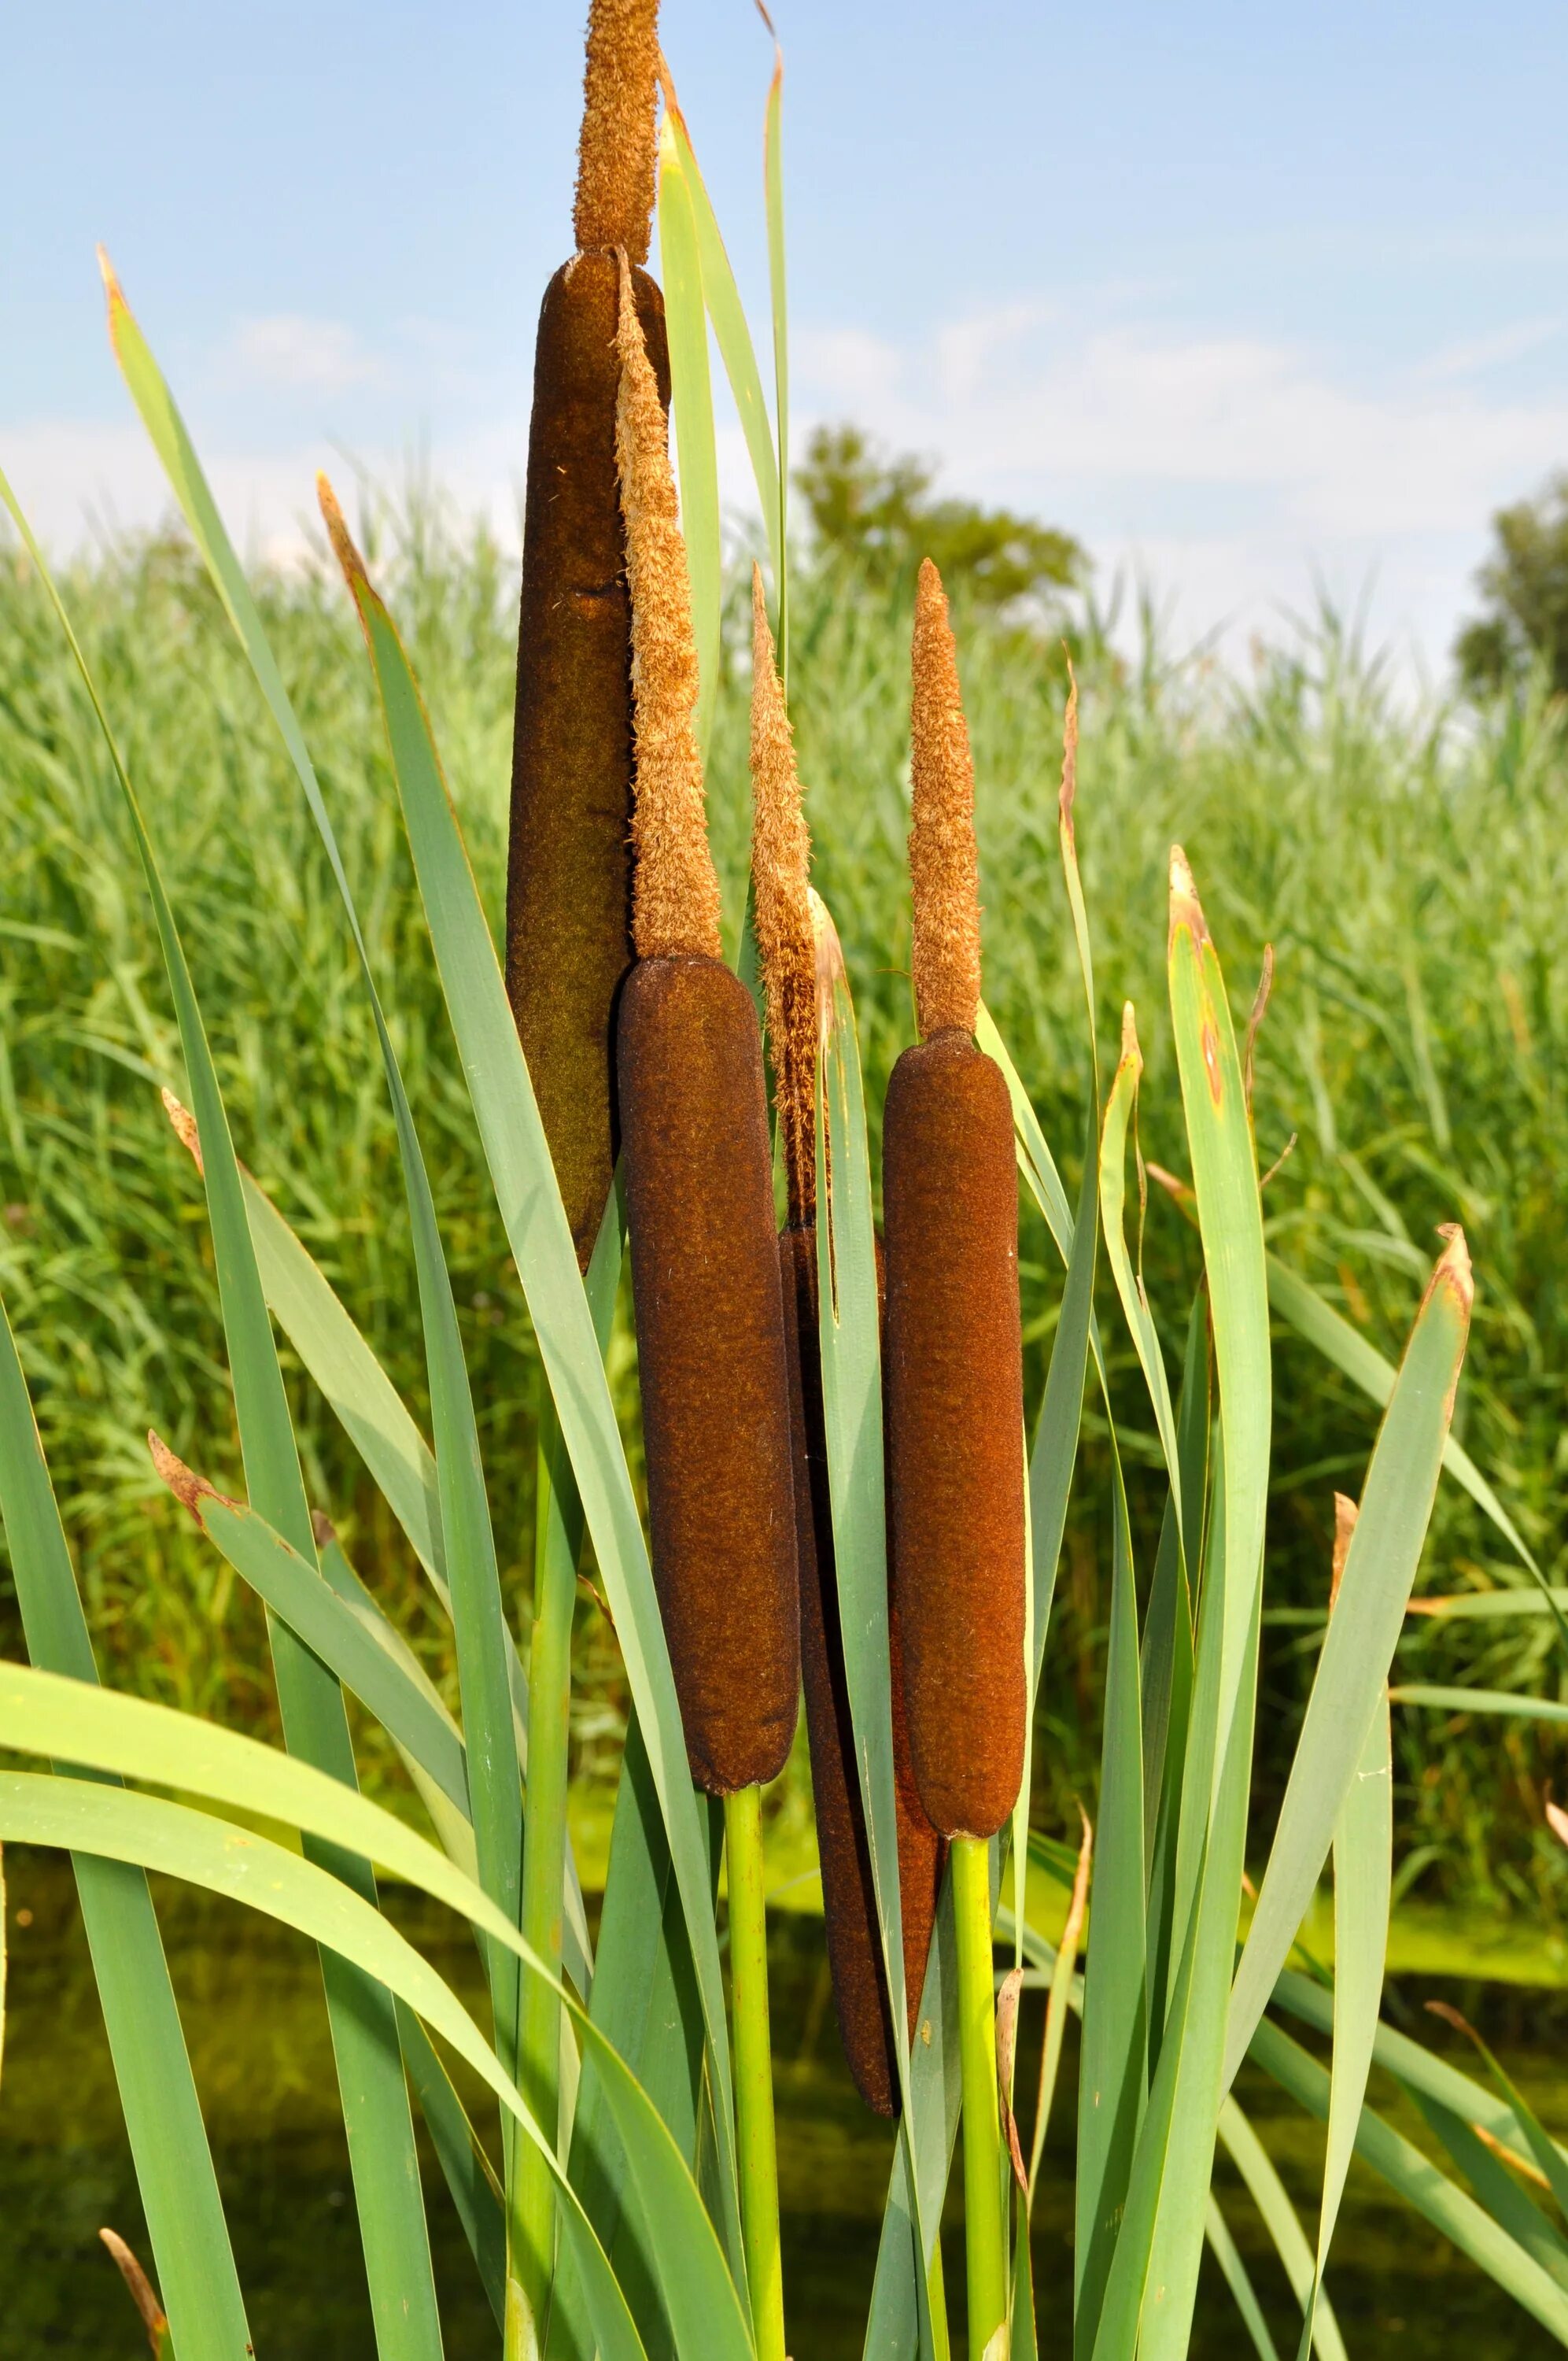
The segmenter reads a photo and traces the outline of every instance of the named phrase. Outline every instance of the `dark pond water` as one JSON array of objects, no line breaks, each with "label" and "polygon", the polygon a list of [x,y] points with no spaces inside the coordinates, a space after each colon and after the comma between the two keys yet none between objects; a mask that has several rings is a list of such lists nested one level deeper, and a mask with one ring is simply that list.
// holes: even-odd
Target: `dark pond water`
[{"label": "dark pond water", "polygon": [[[239,1909],[174,1887],[159,1891],[168,1948],[208,2117],[258,2354],[264,2361],[372,2361],[373,2345],[317,1966],[307,1945]],[[148,2250],[70,1876],[52,1860],[14,1852],[5,1860],[11,1904],[11,1976],[0,2113],[0,2357],[14,2361],[66,2354],[129,2361],[147,2347],[96,2233],[106,2223]],[[773,1938],[781,2176],[790,2345],[797,2361],[849,2361],[859,2354],[890,2152],[890,2134],[861,2108],[841,2066],[818,1920],[776,1915]],[[1352,2359],[1376,2353],[1381,2361],[1519,2361],[1558,2350],[1554,2342],[1355,2164],[1329,2280]],[[1568,2080],[1562,2071],[1568,1996],[1519,1987],[1401,1978],[1390,1999],[1420,2038],[1450,2049],[1455,2039],[1420,2009],[1439,1993],[1480,2023],[1552,2129],[1568,2125]],[[1037,2207],[1035,2262],[1044,2353],[1064,2354],[1071,2276],[1069,2162],[1075,2061],[1070,2030],[1052,2139],[1055,2167]],[[429,2164],[430,2216],[452,2361],[494,2361],[499,2342],[433,2161]],[[1256,2076],[1237,2087],[1308,2223],[1314,2222],[1321,2133]],[[1286,2281],[1244,2190],[1221,2169],[1220,2198],[1288,2361],[1296,2343]],[[395,1914],[468,2000],[479,2000],[475,1952],[448,1919],[414,1906]],[[1251,2351],[1228,2295],[1206,2259],[1193,2353],[1211,2361]],[[1409,2136],[1426,2143],[1419,2119],[1379,2078],[1374,2094]],[[1019,2087],[1030,2091],[1038,2058],[1033,2003],[1022,2048]],[[948,2287],[962,2290],[962,2251],[948,2229]]]}]

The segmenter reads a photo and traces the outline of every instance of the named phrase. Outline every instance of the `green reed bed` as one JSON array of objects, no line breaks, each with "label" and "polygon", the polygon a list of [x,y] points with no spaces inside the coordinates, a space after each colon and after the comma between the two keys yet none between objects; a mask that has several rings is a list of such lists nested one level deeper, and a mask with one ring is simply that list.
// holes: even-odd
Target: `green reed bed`
[{"label": "green reed bed", "polygon": [[[1413,1257],[1434,1221],[1461,1204],[1485,1269],[1458,1423],[1553,1580],[1563,1581],[1564,1310],[1553,1248],[1568,1117],[1555,1077],[1568,1047],[1559,930],[1568,761],[1553,713],[1414,721],[1327,625],[1238,681],[1151,661],[1148,685],[1091,647],[1080,659],[1087,716],[1082,861],[1094,909],[1104,1031],[1129,991],[1144,1011],[1144,1143],[1161,1159],[1174,1078],[1151,980],[1162,849],[1181,825],[1250,974],[1272,938],[1278,981],[1257,1050],[1261,1153],[1298,1145],[1269,1192],[1280,1252],[1387,1354],[1414,1299]],[[39,1411],[108,1662],[146,1693],[268,1724],[254,1609],[155,1495],[135,1436],[154,1396],[177,1448],[190,1443],[222,1349],[194,1182],[144,1076],[170,1071],[172,1029],[110,778],[86,728],[35,578],[19,560],[0,572],[7,1015],[0,1083],[5,1283],[28,1314],[27,1367],[49,1383]],[[145,754],[145,798],[191,939],[221,1072],[247,1110],[247,1150],[416,1405],[424,1389],[404,1229],[368,1214],[396,1146],[324,864],[248,675],[186,544],[173,536],[112,546],[71,572],[72,607],[111,703]],[[524,1444],[488,1457],[505,1585],[526,1613],[537,1375],[516,1284],[482,1187],[352,629],[323,580],[263,577],[259,606],[324,781],[374,961],[397,980],[389,1016],[421,1117],[483,1432]],[[872,1124],[907,1016],[907,906],[897,891],[907,746],[907,607],[806,570],[795,576],[795,630],[807,648],[791,696],[820,883],[842,933],[855,986]],[[977,624],[964,638],[966,699],[977,765],[988,994],[1072,1182],[1080,1154],[1079,986],[1053,907],[1052,765],[1065,682],[1034,641]],[[499,552],[418,488],[367,510],[432,710],[493,926],[500,924],[513,668],[512,577]],[[1436,1855],[1422,1891],[1555,1913],[1562,1889],[1535,1800],[1554,1773],[1550,1734],[1452,1723],[1430,1722],[1401,1760],[1401,1843]],[[1281,1367],[1299,1378],[1275,1475],[1275,1604],[1307,1609],[1332,1532],[1330,1493],[1368,1433],[1360,1397],[1282,1333]],[[293,1390],[313,1491],[375,1548],[403,1625],[439,1680],[451,1658],[392,1519],[308,1387]],[[1410,1678],[1539,1688],[1552,1641],[1539,1614],[1424,1623],[1400,1659]],[[737,579],[710,764],[710,825],[733,924],[747,874],[747,661]],[[1102,1536],[1088,1501],[1071,1526],[1047,1696],[1068,1745],[1095,1689],[1103,1617],[1092,1560]],[[576,1765],[607,1765],[624,1694],[610,1638],[586,1600],[576,1628]],[[1445,1588],[1509,1579],[1509,1554],[1458,1491],[1439,1498],[1433,1561]],[[1025,1227],[1023,1276],[1033,1393],[1051,1302],[1039,1230]],[[1186,1227],[1156,1197],[1145,1238],[1151,1288],[1189,1265]],[[637,1453],[630,1337],[611,1345],[629,1447]],[[1282,1699],[1300,1698],[1296,1632],[1268,1642]]]}]

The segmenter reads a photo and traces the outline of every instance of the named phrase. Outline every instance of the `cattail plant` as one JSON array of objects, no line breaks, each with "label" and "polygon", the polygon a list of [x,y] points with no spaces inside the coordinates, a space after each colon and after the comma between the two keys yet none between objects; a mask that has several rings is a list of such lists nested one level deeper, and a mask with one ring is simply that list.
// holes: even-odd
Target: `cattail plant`
[{"label": "cattail plant", "polygon": [[[661,292],[645,272],[653,203],[658,54],[657,0],[590,0],[574,220],[576,252],[548,284],[539,322],[528,462],[509,856],[506,967],[508,991],[581,1269],[587,1270],[612,1182],[616,1152],[611,1038],[614,997],[631,957],[629,927],[631,750],[630,610],[615,451],[620,268],[625,259],[663,401],[669,393]],[[575,1574],[582,1521],[548,1391],[540,1401],[533,1631],[531,1647],[530,1802],[523,1856],[522,1930],[556,1964],[565,1844]],[[509,2235],[508,2355],[547,2306],[555,2201],[545,2160],[530,2148],[514,2157]],[[552,2127],[557,2120],[559,2029],[549,1993],[532,1985],[522,1996],[520,2067],[532,2104]]]},{"label": "cattail plant", "polygon": [[[802,1662],[828,1950],[841,2040],[854,2081],[866,2103],[883,2116],[897,2111],[898,2087],[888,1990],[878,1934],[874,1889],[842,1650],[817,1335],[816,1078],[819,1025],[819,972],[842,962],[831,917],[809,886],[810,842],[760,572],[754,568],[751,760],[753,794],[751,866],[754,923],[764,989],[776,1118],[785,1181],[787,1219],[779,1239],[791,1388]],[[905,1987],[913,2033],[931,1939],[945,1850],[920,1802],[910,1763],[896,1611],[890,1616],[891,1696]]]},{"label": "cattail plant", "polygon": [[751,996],[720,955],[718,886],[707,836],[702,764],[694,728],[698,682],[688,578],[663,411],[639,316],[630,267],[623,263],[619,328],[621,378],[616,436],[630,582],[636,741],[632,929],[637,959],[621,994],[617,1039],[653,1567],[694,1781],[725,1804],[743,2225],[759,2352],[769,2361],[784,2356],[761,1850],[760,1787],[783,1771],[795,1727],[799,1685],[798,1600],[788,1379],[761,1037]]},{"label": "cattail plant", "polygon": [[999,1068],[974,1045],[981,978],[978,865],[973,826],[973,775],[946,598],[930,560],[919,571],[912,662],[912,967],[918,1043],[900,1056],[889,1082],[883,1131],[887,1295],[885,1389],[896,1596],[902,1633],[913,1775],[932,1825],[950,1840],[959,1963],[970,2354],[979,2361],[1006,2311],[1006,2247],[1001,2207],[988,1845],[1014,1810],[1022,1779],[1025,1738],[1024,1459],[1015,1156],[1009,1092]]},{"label": "cattail plant", "polygon": [[549,282],[539,322],[528,460],[507,897],[507,985],[581,1266],[586,1268],[611,1186],[617,1146],[612,1044],[614,998],[630,961],[629,841],[632,792],[630,605],[616,467],[618,253],[628,257],[634,302],[661,402],[669,401],[668,365],[661,291],[645,271],[654,194],[658,0],[591,0],[575,212],[576,252]]}]

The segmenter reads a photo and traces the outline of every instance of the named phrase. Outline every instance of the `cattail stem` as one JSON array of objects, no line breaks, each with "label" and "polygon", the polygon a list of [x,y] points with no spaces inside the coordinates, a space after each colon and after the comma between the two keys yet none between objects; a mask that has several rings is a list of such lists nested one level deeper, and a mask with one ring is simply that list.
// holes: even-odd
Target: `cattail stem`
[{"label": "cattail stem", "polygon": [[950,1851],[957,1942],[962,2098],[963,2158],[970,2361],[984,2361],[992,2337],[1007,2317],[1007,2258],[1003,2194],[1000,2124],[996,2053],[989,1845],[983,1839],[955,1838]]},{"label": "cattail stem", "polygon": [[724,1797],[740,2188],[742,2230],[758,2361],[785,2361],[775,2131],[772,2071],[761,1789],[753,1784]]},{"label": "cattail stem", "polygon": [[[534,1618],[530,1657],[528,1800],[525,1820],[521,1922],[523,1937],[554,1973],[560,1973],[565,1859],[572,1632],[583,1514],[548,1389],[541,1385],[536,1504]],[[555,2195],[548,2162],[531,2140],[513,2140],[509,2191],[506,2361],[520,2361],[543,2348],[553,2270]],[[548,2138],[554,2139],[559,2121],[560,2003],[540,1978],[527,1977],[520,1998],[519,2087]]]}]

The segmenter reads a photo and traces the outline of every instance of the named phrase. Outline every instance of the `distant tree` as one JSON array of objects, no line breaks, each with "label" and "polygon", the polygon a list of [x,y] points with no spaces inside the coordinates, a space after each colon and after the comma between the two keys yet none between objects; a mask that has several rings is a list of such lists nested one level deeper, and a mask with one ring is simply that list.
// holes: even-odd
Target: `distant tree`
[{"label": "distant tree", "polygon": [[1082,546],[1069,534],[1003,509],[990,509],[968,500],[932,498],[935,472],[924,460],[910,455],[888,456],[853,424],[816,429],[794,479],[807,509],[817,550],[853,559],[878,580],[913,575],[924,556],[934,560],[948,588],[995,611],[1029,599],[1054,603],[1061,591],[1081,586],[1090,564]]},{"label": "distant tree", "polygon": [[1493,519],[1495,551],[1475,576],[1487,611],[1464,627],[1454,646],[1463,682],[1475,694],[1486,694],[1519,681],[1537,664],[1542,665],[1555,692],[1568,695],[1568,476],[1557,477],[1538,498],[1498,511]]}]

